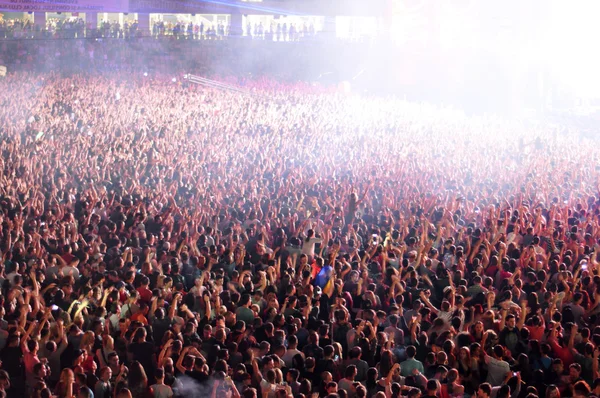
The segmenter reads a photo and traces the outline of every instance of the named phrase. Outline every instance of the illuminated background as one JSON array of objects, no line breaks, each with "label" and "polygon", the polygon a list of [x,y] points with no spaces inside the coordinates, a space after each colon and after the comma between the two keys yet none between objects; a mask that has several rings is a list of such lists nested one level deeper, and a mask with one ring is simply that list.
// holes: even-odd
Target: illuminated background
[{"label": "illuminated background", "polygon": [[[203,23],[205,27],[238,23],[241,38],[250,38],[249,28],[260,25],[267,29],[285,25],[308,26],[319,34],[320,55],[307,75],[311,78],[328,75],[331,80],[349,81],[355,90],[382,91],[405,95],[410,99],[448,103],[467,108],[512,110],[548,106],[559,108],[597,101],[600,96],[599,59],[595,38],[600,37],[600,26],[597,21],[600,10],[600,0],[529,0],[525,1],[457,0],[273,0],[236,2],[232,0],[197,1],[193,0],[128,0],[104,0],[103,4],[126,2],[129,13],[106,12],[90,13],[45,13],[47,19],[83,18],[88,25],[99,25],[104,21],[118,21],[122,24],[146,16],[146,34],[157,23]],[[16,13],[6,12],[3,19],[18,18],[38,19],[38,13]],[[260,40],[289,41],[286,37],[263,34]],[[350,43],[354,46],[341,46],[340,42]],[[103,0],[84,0],[91,3]]]},{"label": "illuminated background", "polygon": [[[393,49],[385,58],[396,72],[388,69],[384,75],[396,80],[409,94],[413,86],[413,96],[431,97],[436,95],[440,101],[450,101],[461,96],[463,101],[501,105],[505,107],[538,106],[540,102],[551,101],[556,106],[566,106],[577,101],[587,101],[600,98],[600,79],[598,75],[600,60],[595,42],[600,35],[600,26],[597,21],[600,10],[600,2],[592,0],[561,1],[557,0],[505,1],[457,0],[449,1],[397,0],[393,2],[389,31],[390,43],[385,45]],[[377,69],[377,62],[370,66]],[[385,49],[380,47],[379,52],[384,53]]]}]

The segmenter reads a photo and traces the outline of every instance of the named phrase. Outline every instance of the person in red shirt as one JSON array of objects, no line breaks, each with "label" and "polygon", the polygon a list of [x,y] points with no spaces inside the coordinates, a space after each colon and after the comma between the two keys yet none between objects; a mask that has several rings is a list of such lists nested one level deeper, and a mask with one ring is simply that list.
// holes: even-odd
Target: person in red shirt
[{"label": "person in red shirt", "polygon": [[137,290],[139,294],[139,299],[144,302],[148,304],[151,302],[152,296],[152,292],[149,288],[149,286],[150,282],[148,277],[147,276],[143,276],[140,281],[141,285]]},{"label": "person in red shirt", "polygon": [[71,252],[72,250],[70,245],[64,245],[63,249],[63,253],[61,256],[62,259],[68,264],[70,264],[75,258],[73,254]]},{"label": "person in red shirt", "polygon": [[550,345],[556,356],[561,359],[565,367],[570,366],[574,361],[573,351],[574,341],[578,328],[577,324],[572,326],[570,338],[567,346],[562,345],[562,339],[559,335],[558,329],[559,323],[555,323],[553,327],[552,331],[547,341]]},{"label": "person in red shirt", "polygon": [[531,320],[531,325],[524,326],[530,331],[530,339],[533,340],[542,341],[545,330],[545,323],[543,317],[536,315],[534,315]]}]

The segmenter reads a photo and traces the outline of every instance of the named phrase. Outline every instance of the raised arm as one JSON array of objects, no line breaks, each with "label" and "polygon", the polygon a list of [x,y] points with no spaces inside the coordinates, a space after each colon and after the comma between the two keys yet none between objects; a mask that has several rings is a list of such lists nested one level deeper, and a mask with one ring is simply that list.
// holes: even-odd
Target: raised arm
[{"label": "raised arm", "polygon": [[392,384],[393,380],[394,373],[400,368],[400,364],[399,363],[395,363],[390,370],[387,375],[385,380],[386,384],[386,386]]},{"label": "raised arm", "polygon": [[504,329],[507,315],[508,314],[508,310],[506,309],[502,309],[501,312],[501,318],[499,328],[500,332],[501,331]]},{"label": "raised arm", "polygon": [[263,379],[262,373],[261,373],[259,368],[258,361],[255,357],[252,361],[253,373],[254,380],[258,383]]},{"label": "raised arm", "polygon": [[32,321],[29,326],[22,338],[21,341],[21,348],[23,352],[29,352],[29,350],[27,346],[27,343],[30,337],[37,325],[37,321]]},{"label": "raised arm", "polygon": [[423,291],[420,293],[420,297],[422,300],[431,311],[435,314],[439,314],[440,310],[434,306],[433,305],[429,300]]},{"label": "raised arm", "polygon": [[575,339],[576,336],[578,331],[578,325],[576,324],[574,324],[571,330],[570,338],[569,339],[568,346],[570,350],[573,350]]},{"label": "raised arm", "polygon": [[161,366],[163,365],[163,360],[164,360],[169,348],[171,347],[173,343],[173,339],[169,339],[171,340],[167,341],[161,350],[159,354],[158,361],[158,365]]},{"label": "raised arm", "polygon": [[521,311],[517,325],[517,329],[521,330],[524,327],[526,318],[527,316],[527,301],[522,301],[521,304]]},{"label": "raised arm", "polygon": [[168,316],[170,319],[174,318],[175,315],[177,310],[177,301],[180,294],[181,293],[178,293],[173,296],[173,298],[170,308],[169,306]]},{"label": "raised arm", "polygon": [[211,318],[211,311],[210,296],[206,294],[203,297],[203,298],[205,305],[205,317],[210,320]]},{"label": "raised arm", "polygon": [[180,373],[185,374],[186,370],[183,366],[182,364],[189,351],[191,348],[191,346],[187,346],[189,347],[185,347],[180,355],[176,364],[176,368],[178,369]]}]

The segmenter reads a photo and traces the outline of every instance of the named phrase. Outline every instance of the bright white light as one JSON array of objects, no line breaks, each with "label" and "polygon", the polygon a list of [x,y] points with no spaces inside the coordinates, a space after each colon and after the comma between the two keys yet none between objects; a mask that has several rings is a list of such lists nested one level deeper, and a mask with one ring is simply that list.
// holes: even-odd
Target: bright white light
[{"label": "bright white light", "polygon": [[175,83],[177,80],[176,78],[173,78],[172,81],[173,82]]},{"label": "bright white light", "polygon": [[565,3],[557,0],[552,2],[552,10],[544,30],[545,47],[544,45],[545,61],[553,77],[559,81],[564,88],[582,97],[598,97],[600,93],[600,76],[598,72],[600,65],[600,55],[596,49],[596,41],[600,34],[600,26],[597,22],[597,16],[600,11],[600,2],[593,0],[585,0]]},{"label": "bright white light", "polygon": [[[440,49],[443,57],[463,51],[475,60],[481,59],[477,51],[483,50],[483,57],[492,57],[501,60],[507,75],[518,87],[523,83],[530,83],[532,87],[538,86],[536,74],[548,82],[548,87],[583,98],[600,98],[600,53],[597,49],[597,39],[600,35],[600,25],[597,21],[600,10],[600,0],[576,0],[572,1],[554,0],[524,2],[515,0],[506,0],[502,2],[489,2],[477,0],[455,0],[434,6],[435,2],[400,0],[392,0],[390,36],[401,47],[402,51],[420,54],[424,43],[431,44],[431,54]],[[411,70],[417,68],[418,62],[410,62],[410,57],[403,56],[399,63],[402,69],[401,77],[408,82],[412,75],[418,75],[418,70],[411,74]],[[463,76],[460,59],[456,63],[457,76]],[[350,29],[340,23],[338,29]]]},{"label": "bright white light", "polygon": [[149,75],[147,74],[149,73],[145,72],[143,73],[144,77],[147,77]]}]

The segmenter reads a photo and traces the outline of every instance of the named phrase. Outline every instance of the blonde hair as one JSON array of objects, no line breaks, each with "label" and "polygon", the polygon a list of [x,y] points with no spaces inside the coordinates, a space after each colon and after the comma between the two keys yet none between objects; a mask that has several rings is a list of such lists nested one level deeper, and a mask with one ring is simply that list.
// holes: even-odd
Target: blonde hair
[{"label": "blonde hair", "polygon": [[341,358],[339,359],[343,359],[343,352],[341,344],[338,342],[333,342],[332,345],[334,347],[334,351],[336,355],[337,355]]},{"label": "blonde hair", "polygon": [[82,337],[80,344],[80,347],[89,351],[93,345],[94,344],[95,336],[94,332],[90,331],[86,331]]},{"label": "blonde hair", "polygon": [[275,376],[275,380],[278,385],[279,384],[283,382],[283,375],[281,369],[277,368],[274,368],[276,378]]},{"label": "blonde hair", "polygon": [[70,375],[72,379],[73,382],[74,380],[74,371],[69,368],[64,368],[61,372],[59,380],[62,384],[66,384],[69,376]]},{"label": "blonde hair", "polygon": [[114,350],[114,340],[111,335],[105,334],[102,339],[102,343],[104,347],[108,350]]}]

